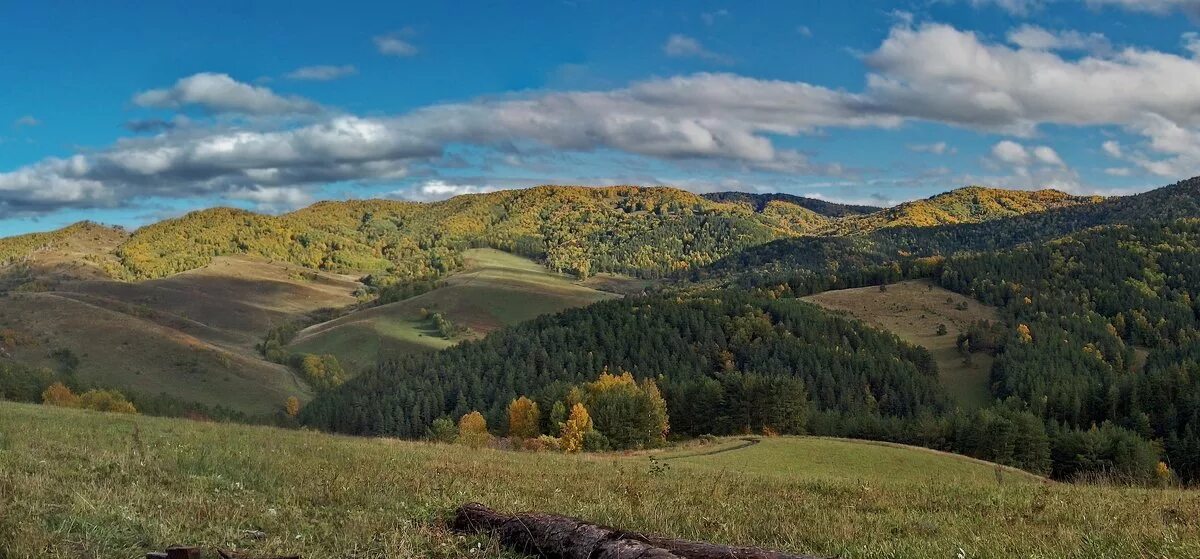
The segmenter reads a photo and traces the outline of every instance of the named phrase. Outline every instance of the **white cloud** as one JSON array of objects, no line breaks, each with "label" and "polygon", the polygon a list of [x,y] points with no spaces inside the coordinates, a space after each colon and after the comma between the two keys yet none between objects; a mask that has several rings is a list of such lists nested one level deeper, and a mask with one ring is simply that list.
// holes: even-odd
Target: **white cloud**
[{"label": "white cloud", "polygon": [[703,46],[697,39],[680,34],[671,34],[662,48],[664,53],[671,57],[690,58],[697,58],[720,64],[732,64],[732,59],[727,56],[710,51]]},{"label": "white cloud", "polygon": [[796,28],[796,32],[800,35],[804,37],[812,37],[813,33],[810,27],[806,25],[798,25]]},{"label": "white cloud", "polygon": [[1109,51],[1111,46],[1108,40],[1103,34],[1097,33],[1086,34],[1072,30],[1052,31],[1033,25],[1026,24],[1010,31],[1007,36],[1009,42],[1019,47],[1026,49],[1051,51],[1058,50],[1096,52],[1100,53]]},{"label": "white cloud", "polygon": [[1112,176],[1125,177],[1132,175],[1132,170],[1127,167],[1114,167],[1112,168],[1107,168],[1103,171],[1107,174]]},{"label": "white cloud", "polygon": [[1054,149],[1046,145],[1027,147],[1010,140],[1004,140],[995,144],[991,151],[991,157],[995,162],[1012,167],[1018,175],[1027,176],[1030,168],[1038,166],[1065,169],[1069,168]]},{"label": "white cloud", "polygon": [[1114,140],[1103,141],[1102,148],[1105,153],[1111,157],[1119,159],[1123,157],[1123,151],[1120,143]]},{"label": "white cloud", "polygon": [[32,127],[40,125],[41,121],[31,115],[26,115],[19,118],[14,121],[13,126],[18,128],[21,127]]},{"label": "white cloud", "polygon": [[314,200],[309,193],[299,188],[293,187],[276,187],[248,186],[234,189],[226,194],[227,198],[250,201],[256,203],[256,209],[261,211],[280,212],[293,210],[311,204]]},{"label": "white cloud", "polygon": [[1030,155],[1026,149],[1021,144],[1008,140],[1004,140],[994,145],[991,152],[992,156],[997,160],[1011,165],[1018,166],[1028,165],[1030,161]]},{"label": "white cloud", "polygon": [[1043,164],[1064,167],[1067,166],[1054,149],[1047,146],[1038,146],[1032,149],[1032,154],[1036,160]]},{"label": "white cloud", "polygon": [[357,74],[358,72],[357,68],[352,65],[318,65],[299,68],[287,74],[287,78],[298,80],[323,81],[329,81]]},{"label": "white cloud", "polygon": [[1088,5],[1096,8],[1112,6],[1135,12],[1142,12],[1163,15],[1178,10],[1193,14],[1200,11],[1200,0],[1085,0]]},{"label": "white cloud", "polygon": [[1028,15],[1044,6],[1045,0],[969,0],[972,6],[979,7],[993,5],[1000,9],[1013,15],[1022,16]]},{"label": "white cloud", "polygon": [[403,30],[398,32],[373,37],[373,41],[379,53],[390,56],[405,57],[412,57],[419,53],[418,48],[406,39],[407,35],[411,35],[411,31],[407,30]]},{"label": "white cloud", "polygon": [[925,153],[930,153],[936,155],[952,154],[957,153],[957,149],[950,146],[943,141],[926,144],[911,144],[907,146],[911,151]]},{"label": "white cloud", "polygon": [[711,26],[720,18],[727,17],[729,14],[728,10],[724,9],[720,9],[712,12],[705,12],[700,15],[701,20],[707,25]]},{"label": "white cloud", "polygon": [[494,192],[504,188],[489,185],[467,184],[458,184],[439,179],[435,179],[426,181],[414,188],[397,190],[389,193],[389,197],[420,201],[427,201],[440,200],[466,194],[474,194]]},{"label": "white cloud", "polygon": [[171,88],[147,90],[138,94],[132,99],[135,104],[144,107],[176,109],[194,105],[215,113],[240,113],[254,115],[271,115],[318,112],[321,108],[317,104],[299,97],[278,95],[269,89],[240,82],[225,74],[213,73],[201,73],[179,79]]}]

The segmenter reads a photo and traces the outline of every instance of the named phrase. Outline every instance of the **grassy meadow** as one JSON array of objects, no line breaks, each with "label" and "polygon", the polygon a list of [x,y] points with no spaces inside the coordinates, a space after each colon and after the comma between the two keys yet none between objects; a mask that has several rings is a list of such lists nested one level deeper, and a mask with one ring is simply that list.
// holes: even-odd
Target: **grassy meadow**
[{"label": "grassy meadow", "polygon": [[[999,321],[997,310],[980,302],[937,286],[928,280],[909,280],[888,285],[885,291],[872,287],[828,291],[803,298],[828,310],[845,313],[870,325],[892,332],[908,343],[925,347],[937,363],[940,381],[952,397],[962,406],[969,409],[986,406],[991,400],[988,384],[993,358],[985,353],[972,354],[971,363],[965,363],[956,346],[957,336],[965,331],[970,324],[980,320]],[[937,335],[938,324],[947,326],[947,334]],[[967,304],[964,310],[958,306],[963,303]]]},{"label": "grassy meadow", "polygon": [[[415,297],[353,313],[303,330],[289,347],[295,352],[335,355],[347,370],[354,372],[376,363],[378,357],[391,357],[411,353],[443,349],[459,341],[444,339],[422,314],[421,309],[441,313],[453,323],[471,329],[464,339],[482,336],[504,326],[520,323],[539,316],[612,298],[616,294],[584,285],[567,276],[554,273],[533,260],[492,249],[471,249],[464,252],[464,268],[444,280],[445,286]],[[602,285],[615,290],[623,285],[620,276],[609,275]]]},{"label": "grassy meadow", "polygon": [[548,511],[660,534],[850,558],[1003,557],[1200,557],[1200,494],[1194,491],[1057,484],[1017,474],[996,477],[993,466],[922,450],[834,440],[799,438],[766,439],[760,444],[709,454],[739,444],[737,439],[657,453],[652,461],[645,454],[572,456],[492,450],[159,418],[121,416],[24,404],[0,403],[0,558],[133,558],[174,543],[229,547],[256,553],[299,553],[306,557],[436,557],[495,556],[501,553],[491,542],[447,533],[441,522],[461,503],[475,500],[504,511]]}]

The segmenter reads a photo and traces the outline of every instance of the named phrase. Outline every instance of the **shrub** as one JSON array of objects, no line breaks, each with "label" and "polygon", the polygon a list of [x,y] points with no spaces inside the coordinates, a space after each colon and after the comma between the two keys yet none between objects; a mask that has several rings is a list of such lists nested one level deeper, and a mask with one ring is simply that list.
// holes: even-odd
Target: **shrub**
[{"label": "shrub", "polygon": [[453,443],[458,435],[458,429],[452,419],[446,417],[442,417],[433,421],[428,433],[428,439],[435,442],[446,443]]}]

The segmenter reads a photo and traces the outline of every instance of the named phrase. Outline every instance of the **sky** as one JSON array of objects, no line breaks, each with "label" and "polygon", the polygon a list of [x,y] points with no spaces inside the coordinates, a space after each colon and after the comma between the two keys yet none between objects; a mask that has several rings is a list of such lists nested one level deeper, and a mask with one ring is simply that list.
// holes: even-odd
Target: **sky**
[{"label": "sky", "polygon": [[1025,189],[1055,188],[1074,193],[1129,194],[1200,175],[1200,0],[1081,0],[735,1],[353,2],[269,2],[41,3],[0,0],[0,236],[52,229],[85,219],[133,227],[217,204],[279,214],[323,199],[386,198],[429,201],[460,194],[546,184],[675,186],[698,192],[724,191],[777,192],[883,206],[973,184]]}]

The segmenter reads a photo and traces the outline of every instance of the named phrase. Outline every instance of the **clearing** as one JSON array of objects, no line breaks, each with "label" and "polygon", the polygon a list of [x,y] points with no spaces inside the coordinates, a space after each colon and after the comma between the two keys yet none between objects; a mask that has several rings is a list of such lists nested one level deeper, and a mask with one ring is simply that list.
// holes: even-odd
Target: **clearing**
[{"label": "clearing", "polygon": [[[391,358],[415,352],[433,351],[448,347],[464,339],[478,338],[504,326],[520,323],[539,316],[620,296],[614,293],[583,285],[570,276],[555,273],[534,261],[494,249],[472,249],[465,252],[465,267],[444,280],[445,286],[412,298],[363,310],[303,330],[289,346],[292,351],[335,355],[347,371],[352,373],[375,364],[378,358]],[[421,310],[440,313],[457,326],[469,328],[469,333],[451,340],[442,337]],[[637,283],[617,276],[607,275],[601,284],[616,290]]]},{"label": "clearing", "polygon": [[[131,416],[0,402],[0,557],[133,557],[177,543],[235,548],[257,556],[299,554],[305,557],[499,557],[490,541],[448,534],[443,523],[462,502],[477,501],[504,512],[541,511],[577,516],[595,522],[664,535],[854,559],[952,557],[1200,557],[1200,491],[1018,482],[1015,475],[997,483],[992,472],[965,475],[962,459],[921,451],[907,463],[900,457],[876,471],[868,466],[882,450],[902,456],[908,449],[786,438],[687,464],[674,460],[649,461],[644,455],[573,456],[547,453],[522,453],[383,439],[356,438],[273,428]],[[785,468],[770,472],[729,461],[742,452]],[[804,455],[821,452],[826,465]],[[910,465],[922,472],[896,476]]]},{"label": "clearing", "polygon": [[[884,292],[876,286],[823,292],[802,299],[834,311],[843,312],[870,325],[890,331],[905,341],[928,349],[938,366],[940,380],[947,391],[963,408],[983,407],[990,402],[989,377],[993,359],[987,354],[972,353],[970,363],[966,362],[956,346],[957,335],[966,331],[969,325],[980,320],[996,322],[1000,320],[997,310],[970,298],[942,288],[927,280],[910,280],[888,285]],[[938,324],[946,325],[947,334],[937,335]]]}]

